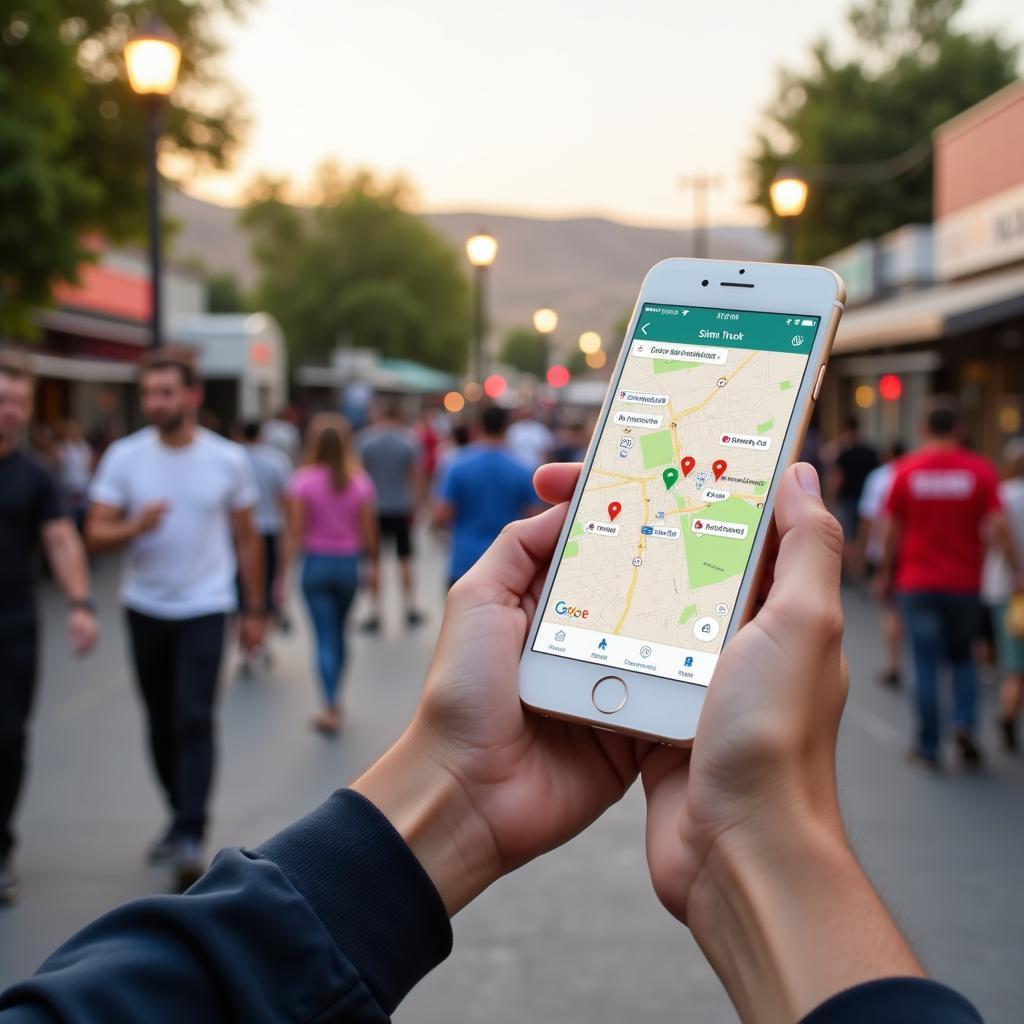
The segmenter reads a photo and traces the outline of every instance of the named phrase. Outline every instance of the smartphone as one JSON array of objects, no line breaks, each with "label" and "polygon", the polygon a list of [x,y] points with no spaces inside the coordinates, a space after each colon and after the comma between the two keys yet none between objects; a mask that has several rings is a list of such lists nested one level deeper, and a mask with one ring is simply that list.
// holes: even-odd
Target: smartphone
[{"label": "smartphone", "polygon": [[520,697],[526,706],[540,713],[672,744],[690,743],[722,648],[750,616],[780,473],[799,455],[845,300],[845,287],[836,274],[821,267],[670,258],[654,266],[644,279],[520,662]]}]

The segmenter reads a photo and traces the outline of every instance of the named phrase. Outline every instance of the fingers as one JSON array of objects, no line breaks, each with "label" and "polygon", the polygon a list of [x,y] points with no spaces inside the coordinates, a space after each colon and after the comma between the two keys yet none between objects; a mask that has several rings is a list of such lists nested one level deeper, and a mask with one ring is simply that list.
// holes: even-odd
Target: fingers
[{"label": "fingers", "polygon": [[[456,585],[461,592],[471,587],[478,593],[482,590],[491,592],[490,599],[506,600],[516,604],[529,590],[538,574],[547,570],[567,512],[567,506],[564,502],[536,516],[516,522],[505,528],[492,545],[465,576],[466,586]],[[493,593],[495,586],[499,592]]]},{"label": "fingers", "polygon": [[808,614],[808,625],[819,621],[823,615],[841,620],[839,593],[842,547],[842,530],[822,502],[817,474],[811,465],[799,463],[787,469],[780,483],[774,515],[779,537],[779,548],[774,567],[772,586],[766,602],[768,606],[783,605],[805,609]]},{"label": "fingers", "polygon": [[539,498],[550,504],[557,504],[569,500],[575,488],[581,469],[581,463],[552,463],[540,466],[534,476],[534,486]]}]

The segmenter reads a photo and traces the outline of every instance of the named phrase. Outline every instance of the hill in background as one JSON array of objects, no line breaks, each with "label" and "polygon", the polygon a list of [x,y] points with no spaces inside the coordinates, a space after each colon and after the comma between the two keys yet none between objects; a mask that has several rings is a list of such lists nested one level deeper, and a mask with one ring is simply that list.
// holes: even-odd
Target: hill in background
[{"label": "hill in background", "polygon": [[[543,305],[553,307],[561,316],[555,343],[564,350],[570,348],[583,330],[595,330],[609,340],[618,319],[631,308],[645,272],[660,259],[693,254],[693,233],[688,230],[671,230],[633,226],[599,218],[546,219],[490,214],[453,212],[424,214],[426,220],[460,252],[466,238],[483,226],[499,240],[499,254],[490,279],[490,308],[494,346],[509,328],[530,325],[533,310]],[[208,272],[231,272],[246,289],[254,286],[258,272],[250,257],[248,237],[237,223],[238,210],[213,204],[179,193],[168,195],[168,214],[175,222],[174,257],[181,261],[198,261]],[[762,260],[773,258],[777,243],[762,229],[754,227],[717,227],[710,230],[710,255],[723,259]]]}]

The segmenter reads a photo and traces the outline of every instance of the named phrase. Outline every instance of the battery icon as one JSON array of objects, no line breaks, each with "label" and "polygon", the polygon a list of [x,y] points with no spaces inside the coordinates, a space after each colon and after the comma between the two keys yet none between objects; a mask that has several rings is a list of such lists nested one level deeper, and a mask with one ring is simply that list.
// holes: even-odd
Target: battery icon
[{"label": "battery icon", "polygon": [[815,327],[815,321],[808,319],[803,319],[799,322],[801,326],[811,327]]}]

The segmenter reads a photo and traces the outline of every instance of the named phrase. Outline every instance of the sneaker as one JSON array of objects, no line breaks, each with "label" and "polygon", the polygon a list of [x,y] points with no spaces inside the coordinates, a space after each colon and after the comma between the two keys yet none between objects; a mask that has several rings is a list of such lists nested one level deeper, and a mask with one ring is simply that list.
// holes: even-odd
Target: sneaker
[{"label": "sneaker", "polygon": [[1012,718],[1001,718],[998,723],[999,728],[1002,738],[1004,750],[1008,753],[1016,753],[1018,749],[1017,726],[1016,720]]},{"label": "sneaker", "polygon": [[364,621],[359,627],[359,631],[366,634],[376,634],[380,632],[380,620],[375,616]]},{"label": "sneaker", "polygon": [[967,732],[959,732],[956,736],[956,742],[961,762],[964,768],[971,771],[979,769],[983,764],[983,757],[982,752],[971,734]]},{"label": "sneaker", "polygon": [[0,863],[0,905],[8,905],[14,903],[18,895],[18,883],[13,871],[7,862]]},{"label": "sneaker", "polygon": [[926,754],[916,749],[912,749],[906,752],[905,758],[908,763],[924,769],[933,774],[941,774],[942,770],[942,763],[937,755]]},{"label": "sneaker", "polygon": [[147,862],[154,865],[170,863],[174,859],[177,849],[178,841],[173,831],[173,827],[169,827],[161,837],[152,843],[147,852],[146,857]]},{"label": "sneaker", "polygon": [[195,838],[181,838],[176,845],[173,865],[176,885],[179,891],[183,891],[191,886],[203,875],[206,865],[203,857],[201,843]]},{"label": "sneaker", "polygon": [[423,614],[416,610],[409,610],[406,614],[406,623],[409,628],[414,628],[424,623],[425,619]]}]

